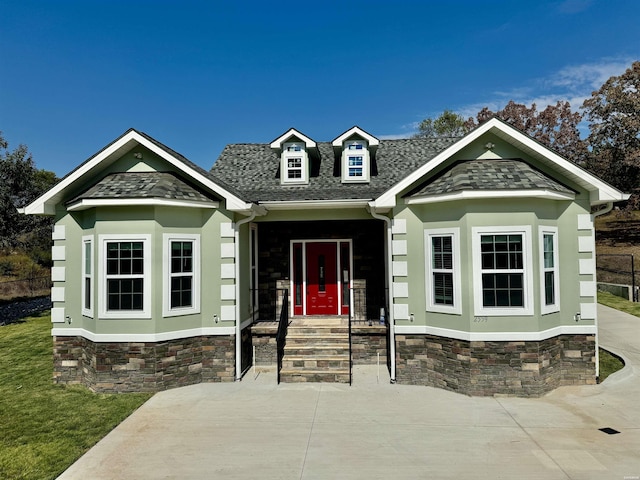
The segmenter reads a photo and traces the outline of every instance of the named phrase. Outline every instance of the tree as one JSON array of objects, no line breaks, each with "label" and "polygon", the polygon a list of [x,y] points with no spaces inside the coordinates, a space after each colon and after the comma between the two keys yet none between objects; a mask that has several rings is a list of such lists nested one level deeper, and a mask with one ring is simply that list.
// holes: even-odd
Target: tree
[{"label": "tree", "polygon": [[449,110],[445,110],[440,116],[435,119],[428,118],[422,121],[418,126],[419,132],[414,136],[418,138],[441,137],[457,137],[465,135],[470,129],[464,117]]},{"label": "tree", "polygon": [[50,230],[52,222],[49,218],[26,216],[18,213],[17,208],[23,207],[32,201],[51,187],[57,180],[55,174],[49,171],[36,169],[33,159],[26,146],[22,145],[11,151],[8,147],[8,143],[0,131],[0,233],[0,248],[7,250],[21,249],[36,252],[38,256],[50,249]]},{"label": "tree", "polygon": [[640,62],[636,61],[621,76],[612,76],[584,102],[583,108],[589,121],[590,132],[588,139],[591,154],[590,167],[604,179],[618,188],[629,193],[635,193],[635,203],[638,203],[638,195],[640,188]]}]

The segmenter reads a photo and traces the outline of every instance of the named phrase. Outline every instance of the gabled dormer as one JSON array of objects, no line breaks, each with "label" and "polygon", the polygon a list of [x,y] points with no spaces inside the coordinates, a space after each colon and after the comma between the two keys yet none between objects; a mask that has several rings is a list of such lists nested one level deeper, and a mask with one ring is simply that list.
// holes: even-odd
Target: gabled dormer
[{"label": "gabled dormer", "polygon": [[354,126],[333,140],[332,144],[336,158],[340,158],[341,172],[341,178],[343,183],[368,183],[371,177],[372,163],[375,158],[375,153],[379,144],[379,140],[373,136],[356,126]]},{"label": "gabled dormer", "polygon": [[270,147],[280,156],[280,181],[282,185],[286,185],[309,184],[310,170],[310,157],[314,155],[317,148],[316,144],[313,140],[292,128],[270,143]]}]

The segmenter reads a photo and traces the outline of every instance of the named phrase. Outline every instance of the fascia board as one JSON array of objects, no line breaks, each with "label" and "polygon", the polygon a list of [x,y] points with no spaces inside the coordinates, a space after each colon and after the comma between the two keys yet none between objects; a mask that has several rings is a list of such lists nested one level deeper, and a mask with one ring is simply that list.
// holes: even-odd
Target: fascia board
[{"label": "fascia board", "polygon": [[268,210],[295,210],[337,208],[353,208],[366,207],[369,203],[371,199],[356,199],[352,200],[341,200],[307,201],[287,201],[261,202],[260,205],[265,207]]},{"label": "fascia board", "polygon": [[393,186],[374,201],[377,208],[393,208],[396,204],[396,196],[403,190],[419,180],[451,157],[486,133],[494,133],[506,141],[512,140],[513,144],[519,147],[533,152],[538,156],[546,159],[563,173],[589,191],[593,202],[593,194],[596,189],[597,202],[606,202],[599,197],[603,194],[611,201],[621,201],[630,197],[594,176],[578,166],[561,157],[551,150],[500,120],[493,118],[471,132],[460,140],[443,151],[420,168]]},{"label": "fascia board", "polygon": [[363,130],[358,126],[354,126],[342,134],[332,141],[332,146],[335,148],[339,147],[342,148],[342,144],[344,140],[355,134],[359,135],[367,141],[370,147],[376,147],[379,145],[379,141],[377,138]]},{"label": "fascia board", "polygon": [[396,206],[396,196],[403,190],[419,180],[431,171],[447,160],[456,153],[474,141],[479,137],[487,132],[491,127],[490,123],[494,120],[490,120],[473,131],[454,144],[445,149],[424,165],[393,186],[379,197],[374,200],[375,208],[392,208]]},{"label": "fascia board", "polygon": [[496,198],[500,199],[507,198],[536,198],[554,200],[575,200],[575,194],[561,192],[545,189],[533,189],[529,190],[482,190],[474,191],[468,190],[438,195],[434,195],[421,197],[414,197],[405,199],[405,204],[411,205],[446,202],[450,201],[474,199],[485,199]]},{"label": "fascia board", "polygon": [[536,153],[540,157],[546,159],[560,170],[563,174],[577,183],[590,192],[591,199],[599,202],[614,201],[619,201],[628,199],[629,195],[625,194],[577,165],[565,159],[559,155],[528,136],[502,122],[493,119],[488,122],[495,122],[491,129],[500,137],[506,140],[505,135],[510,137],[515,145],[522,149],[524,148]]},{"label": "fascia board", "polygon": [[214,209],[219,207],[219,202],[199,202],[154,198],[140,198],[132,199],[123,198],[121,199],[83,199],[68,206],[67,211],[79,211],[97,207],[112,206],[120,207],[121,206],[172,206],[192,208],[197,208]]},{"label": "fascia board", "polygon": [[144,146],[195,180],[215,193],[221,195],[227,202],[227,209],[234,211],[250,209],[250,204],[237,197],[215,183],[205,176],[191,168],[132,129],[118,140],[101,151],[33,202],[24,208],[25,214],[55,214],[55,204],[59,202],[62,195],[66,189],[100,165],[108,165],[119,158],[123,154],[130,150],[137,144]]},{"label": "fascia board", "polygon": [[110,145],[101,151],[92,158],[83,164],[53,187],[24,208],[24,212],[28,215],[41,214],[55,214],[55,205],[51,205],[53,199],[54,204],[59,202],[58,197],[71,185],[84,176],[92,171],[95,167],[104,162],[109,160],[113,161],[134,146],[136,131],[129,131],[116,142]]},{"label": "fascia board", "polygon": [[139,143],[155,153],[183,172],[189,177],[198,181],[201,185],[205,186],[215,193],[225,198],[227,205],[227,209],[233,211],[243,211],[251,208],[251,204],[246,202],[234,195],[199,172],[194,170],[159,147],[145,138],[135,132]]},{"label": "fascia board", "polygon": [[295,136],[300,139],[304,142],[307,149],[316,148],[316,142],[311,139],[294,128],[290,128],[289,130],[271,142],[270,148],[275,149],[279,149],[283,143],[291,137]]}]

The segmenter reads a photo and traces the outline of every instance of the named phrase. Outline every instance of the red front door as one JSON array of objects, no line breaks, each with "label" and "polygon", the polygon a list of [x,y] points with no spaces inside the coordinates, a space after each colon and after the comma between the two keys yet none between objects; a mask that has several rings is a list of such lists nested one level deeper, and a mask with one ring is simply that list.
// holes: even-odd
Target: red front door
[{"label": "red front door", "polygon": [[315,242],[306,244],[307,277],[306,288],[306,311],[307,315],[338,315],[338,302],[337,255],[337,243],[333,242]]}]

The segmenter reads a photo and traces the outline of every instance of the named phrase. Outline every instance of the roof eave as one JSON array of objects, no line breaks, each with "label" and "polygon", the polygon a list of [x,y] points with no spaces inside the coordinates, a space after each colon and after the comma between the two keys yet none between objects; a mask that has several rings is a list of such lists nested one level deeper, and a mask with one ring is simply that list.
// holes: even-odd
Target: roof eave
[{"label": "roof eave", "polygon": [[194,208],[213,209],[219,208],[219,202],[215,201],[207,202],[201,202],[175,199],[153,198],[119,198],[117,199],[82,199],[67,205],[67,211],[80,211],[98,207],[147,206],[166,206]]},{"label": "roof eave", "polygon": [[546,189],[517,189],[512,190],[465,190],[435,195],[430,195],[405,198],[405,204],[412,205],[447,202],[459,200],[484,199],[529,198],[535,198],[551,200],[575,200],[575,194],[571,192],[562,192]]},{"label": "roof eave", "polygon": [[264,207],[268,210],[297,210],[320,209],[325,209],[329,208],[333,209],[356,208],[365,208],[371,200],[369,199],[341,199],[339,200],[318,200],[286,201],[282,201],[260,202],[260,205]]}]

